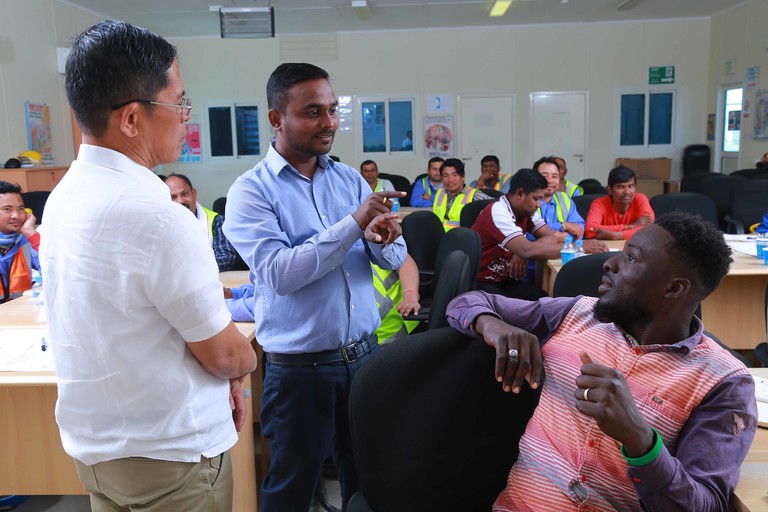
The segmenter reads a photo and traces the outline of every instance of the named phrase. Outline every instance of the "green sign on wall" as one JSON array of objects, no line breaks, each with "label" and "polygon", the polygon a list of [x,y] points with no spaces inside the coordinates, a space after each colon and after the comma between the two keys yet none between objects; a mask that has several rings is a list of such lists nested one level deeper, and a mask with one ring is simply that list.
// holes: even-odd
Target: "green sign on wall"
[{"label": "green sign on wall", "polygon": [[671,84],[675,83],[675,66],[662,66],[658,67],[649,67],[649,84]]}]

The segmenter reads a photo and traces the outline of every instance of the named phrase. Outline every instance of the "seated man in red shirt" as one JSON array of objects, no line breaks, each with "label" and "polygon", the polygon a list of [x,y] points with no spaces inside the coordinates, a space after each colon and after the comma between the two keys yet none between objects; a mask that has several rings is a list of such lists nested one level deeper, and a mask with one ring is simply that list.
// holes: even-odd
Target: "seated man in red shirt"
[{"label": "seated man in red shirt", "polygon": [[587,216],[585,230],[585,238],[595,238],[603,240],[627,240],[636,232],[645,226],[654,222],[655,217],[647,196],[636,191],[636,176],[633,170],[624,166],[620,166],[611,170],[608,178],[607,195],[596,199],[592,202]]},{"label": "seated man in red shirt", "polygon": [[[508,297],[534,300],[546,296],[545,292],[533,284],[522,280],[526,273],[528,260],[539,260],[559,258],[562,245],[556,238],[539,213],[538,208],[547,188],[547,180],[537,171],[530,169],[521,169],[511,178],[509,191],[497,201],[490,204],[481,212],[471,229],[479,233],[481,241],[481,255],[477,286],[479,290],[504,295]],[[527,232],[535,236],[535,241],[529,241],[526,237]]]}]

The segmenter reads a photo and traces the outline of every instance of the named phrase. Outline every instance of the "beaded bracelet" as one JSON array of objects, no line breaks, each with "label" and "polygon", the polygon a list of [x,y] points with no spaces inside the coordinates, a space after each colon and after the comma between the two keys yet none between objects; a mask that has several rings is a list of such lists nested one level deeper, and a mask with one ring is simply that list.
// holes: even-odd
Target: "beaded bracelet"
[{"label": "beaded bracelet", "polygon": [[654,435],[654,444],[650,451],[646,454],[640,457],[634,458],[628,457],[623,445],[621,447],[621,453],[630,466],[642,466],[648,464],[657,458],[662,451],[663,443],[661,436],[656,429],[652,428]]}]

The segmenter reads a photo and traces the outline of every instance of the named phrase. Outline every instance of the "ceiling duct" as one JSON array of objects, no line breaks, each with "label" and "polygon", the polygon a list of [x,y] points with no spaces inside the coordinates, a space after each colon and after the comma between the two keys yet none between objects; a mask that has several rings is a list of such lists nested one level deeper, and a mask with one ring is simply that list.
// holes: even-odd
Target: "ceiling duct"
[{"label": "ceiling duct", "polygon": [[221,38],[266,38],[275,36],[274,11],[272,7],[253,7],[249,8],[229,7],[223,7],[219,10],[220,16]]}]

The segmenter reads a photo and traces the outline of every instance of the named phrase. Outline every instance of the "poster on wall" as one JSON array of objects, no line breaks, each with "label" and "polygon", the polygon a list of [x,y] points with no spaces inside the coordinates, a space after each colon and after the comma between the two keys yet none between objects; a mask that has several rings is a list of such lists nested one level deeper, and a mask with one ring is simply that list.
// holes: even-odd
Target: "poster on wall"
[{"label": "poster on wall", "polygon": [[707,119],[707,130],[706,141],[714,141],[715,133],[715,127],[716,115],[710,112]]},{"label": "poster on wall", "polygon": [[753,129],[753,139],[768,139],[768,90],[757,90],[755,93],[755,103]]},{"label": "poster on wall", "polygon": [[439,157],[448,158],[454,156],[453,131],[453,116],[437,116],[433,117],[424,117],[424,140],[425,158]]},{"label": "poster on wall", "polygon": [[738,131],[742,128],[740,127],[741,119],[741,111],[730,111],[728,114],[728,120],[727,131]]},{"label": "poster on wall", "polygon": [[194,117],[186,124],[187,128],[187,132],[182,150],[177,163],[202,163],[202,158],[200,136],[200,124],[196,116],[192,116]]},{"label": "poster on wall", "polygon": [[42,155],[42,163],[46,165],[54,165],[54,159],[49,107],[45,104],[38,104],[27,101],[25,104],[25,114],[27,126],[28,144],[28,149],[36,151]]}]

